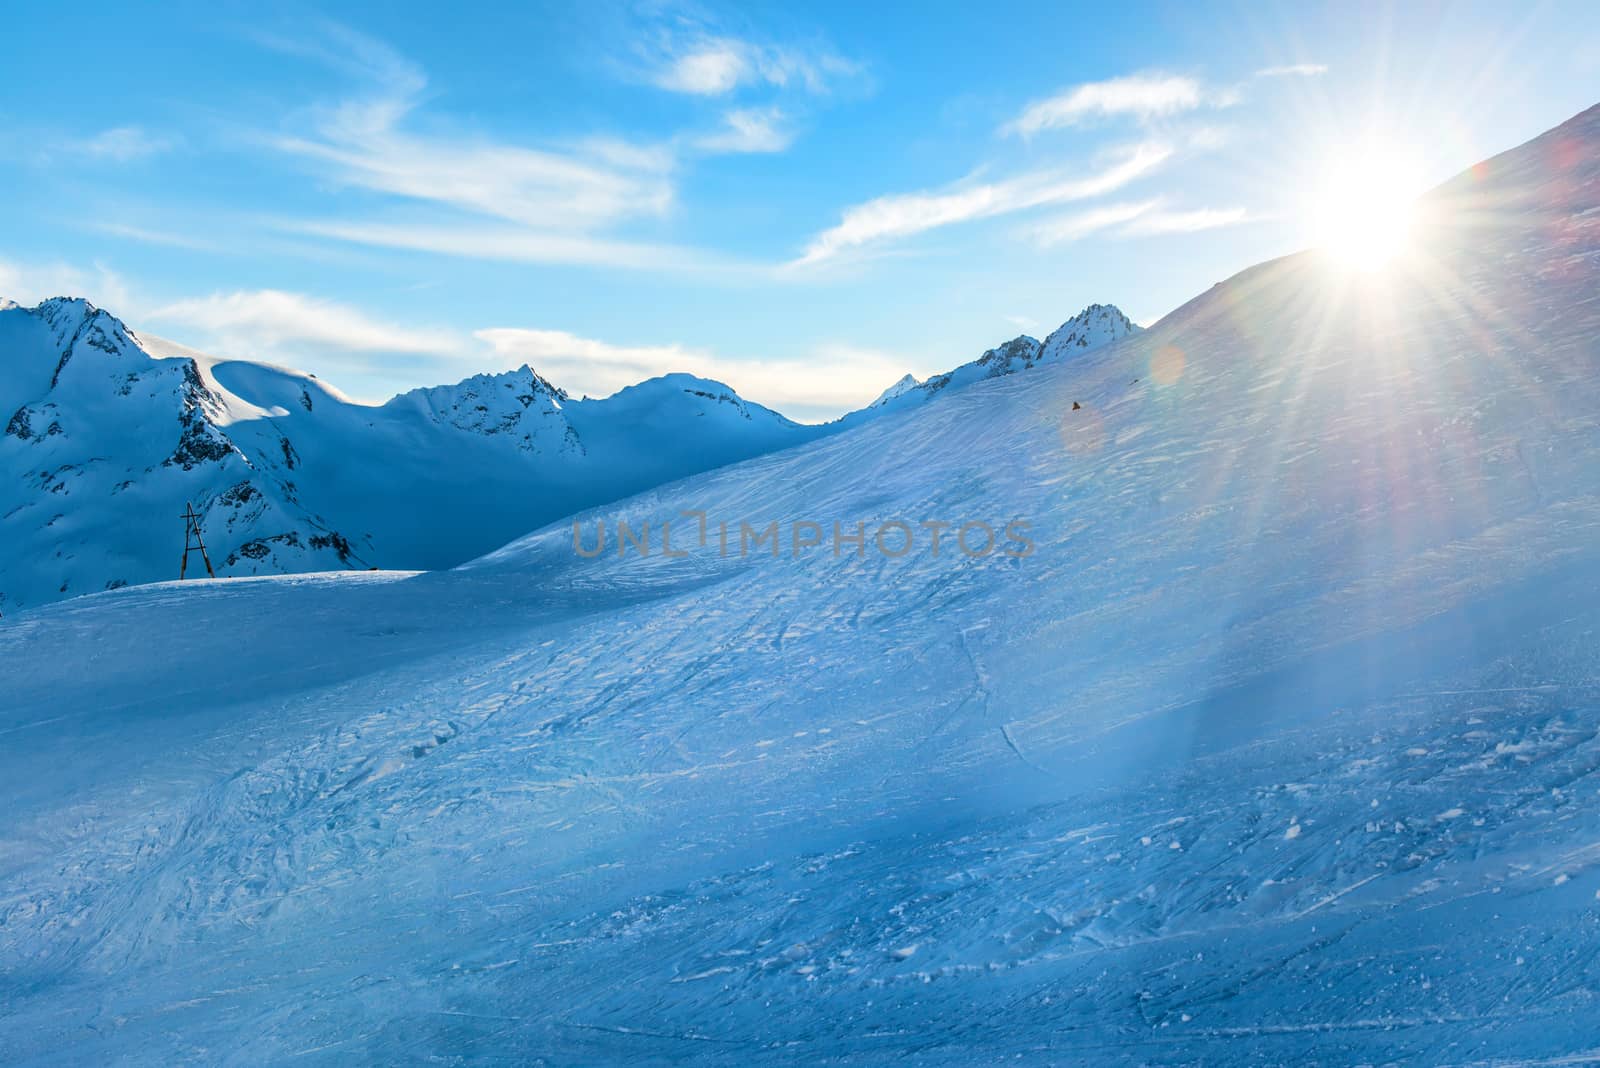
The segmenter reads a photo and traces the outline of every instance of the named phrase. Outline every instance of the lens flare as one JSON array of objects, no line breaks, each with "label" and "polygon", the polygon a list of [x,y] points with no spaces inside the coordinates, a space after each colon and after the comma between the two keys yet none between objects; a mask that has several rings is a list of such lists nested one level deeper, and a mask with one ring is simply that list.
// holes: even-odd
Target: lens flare
[{"label": "lens flare", "polygon": [[1164,345],[1151,358],[1150,373],[1153,380],[1159,385],[1166,386],[1174,384],[1182,377],[1186,362],[1186,358],[1182,349],[1175,345]]}]

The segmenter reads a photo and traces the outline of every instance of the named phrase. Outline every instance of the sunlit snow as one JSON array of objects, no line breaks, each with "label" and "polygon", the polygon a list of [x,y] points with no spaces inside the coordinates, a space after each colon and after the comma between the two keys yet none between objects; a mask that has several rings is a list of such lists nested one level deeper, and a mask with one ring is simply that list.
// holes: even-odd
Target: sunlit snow
[{"label": "sunlit snow", "polygon": [[[0,1048],[9,1062],[292,1063],[1043,1063],[1543,1063],[1600,1052],[1600,180],[1600,109],[1432,193],[1412,268],[1352,279],[1307,253],[1244,270],[1140,334],[797,447],[682,480],[578,517],[586,537],[605,524],[779,524],[778,552],[728,553],[686,537],[687,556],[577,555],[565,520],[449,573],[336,574],[145,586],[66,601],[0,621],[0,985]],[[1024,522],[1032,553],[932,551],[836,553],[831,527]],[[796,554],[789,535],[804,522],[829,534]]]}]

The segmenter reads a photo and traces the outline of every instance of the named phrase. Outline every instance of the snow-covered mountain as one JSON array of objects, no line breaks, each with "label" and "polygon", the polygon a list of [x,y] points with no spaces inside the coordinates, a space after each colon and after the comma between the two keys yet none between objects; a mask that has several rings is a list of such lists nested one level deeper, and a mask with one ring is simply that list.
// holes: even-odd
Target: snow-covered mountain
[{"label": "snow-covered mountain", "polygon": [[181,510],[192,500],[217,573],[232,576],[379,566],[400,569],[451,567],[563,514],[698,471],[807,440],[820,433],[743,399],[722,384],[678,374],[650,380],[602,400],[573,399],[528,368],[401,395],[383,406],[356,405],[311,375],[255,363],[219,359],[130,331],[112,315],[81,300],[59,298],[28,309],[8,303],[0,319],[0,612],[89,592],[176,577],[182,545]]},{"label": "snow-covered mountain", "polygon": [[910,373],[886,390],[866,408],[846,415],[840,422],[843,426],[855,426],[884,414],[916,408],[944,392],[965,387],[979,381],[1011,374],[1041,365],[1064,362],[1142,330],[1113,305],[1093,304],[1061,325],[1042,342],[1028,335],[1019,336],[950,371],[931,376],[920,382]]},{"label": "snow-covered mountain", "polygon": [[194,503],[213,566],[224,577],[345,569],[434,569],[455,566],[559,516],[703,470],[808,441],[920,403],[943,391],[1081,353],[1138,330],[1115,307],[1095,305],[1069,320],[1044,343],[1021,337],[952,372],[918,383],[910,375],[871,406],[824,426],[803,426],[743,399],[723,384],[680,374],[662,376],[603,399],[575,399],[528,367],[409,392],[379,407],[354,403],[315,376],[259,363],[218,358],[128,328],[113,315],[80,299],[57,298],[28,309],[5,300],[0,318],[0,514],[0,612],[177,575],[184,506]]},{"label": "snow-covered mountain", "polygon": [[[0,623],[0,809],[0,1050],[17,1063],[1085,1064],[1575,1064],[1596,1058],[1600,971],[1600,300],[1600,107],[1432,193],[1415,265],[1352,276],[1307,253],[1248,268],[1127,341],[953,392],[915,411],[676,482],[578,517],[586,542],[607,527],[606,552],[581,556],[564,521],[450,573],[325,575],[131,588],[55,604]],[[778,531],[775,544],[721,551],[722,524]],[[617,521],[652,529],[650,555],[616,548]]]}]

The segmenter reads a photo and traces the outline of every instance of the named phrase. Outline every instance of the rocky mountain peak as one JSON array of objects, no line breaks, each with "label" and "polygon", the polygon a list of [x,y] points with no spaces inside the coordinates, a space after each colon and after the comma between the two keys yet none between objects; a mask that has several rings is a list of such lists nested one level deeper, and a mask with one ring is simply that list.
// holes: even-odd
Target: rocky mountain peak
[{"label": "rocky mountain peak", "polygon": [[1062,324],[1045,339],[1040,357],[1041,362],[1049,362],[1069,358],[1080,352],[1095,348],[1141,331],[1118,307],[1108,304],[1092,304]]}]

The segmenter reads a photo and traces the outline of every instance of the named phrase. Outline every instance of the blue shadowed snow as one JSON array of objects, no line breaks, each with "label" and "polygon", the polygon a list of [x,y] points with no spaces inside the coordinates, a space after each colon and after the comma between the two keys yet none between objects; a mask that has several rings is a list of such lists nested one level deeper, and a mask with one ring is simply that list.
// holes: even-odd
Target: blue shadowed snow
[{"label": "blue shadowed snow", "polygon": [[[1379,280],[1342,277],[1308,254],[1246,270],[1144,332],[1070,360],[979,383],[915,411],[679,482],[580,517],[580,532],[668,523],[688,558],[576,557],[570,523],[539,531],[459,571],[414,575],[334,575],[143,587],[67,602],[0,623],[0,781],[7,819],[0,845],[0,1047],[11,1062],[456,1063],[1535,1063],[1600,1056],[1600,310],[1600,110],[1436,192],[1423,261]],[[912,553],[834,556],[830,527],[893,520],[1029,524],[1031,556]],[[714,531],[719,521],[781,524],[779,555],[721,558]],[[795,521],[829,530],[821,548],[790,552]],[[713,528],[704,548],[684,510],[704,511]]]}]

